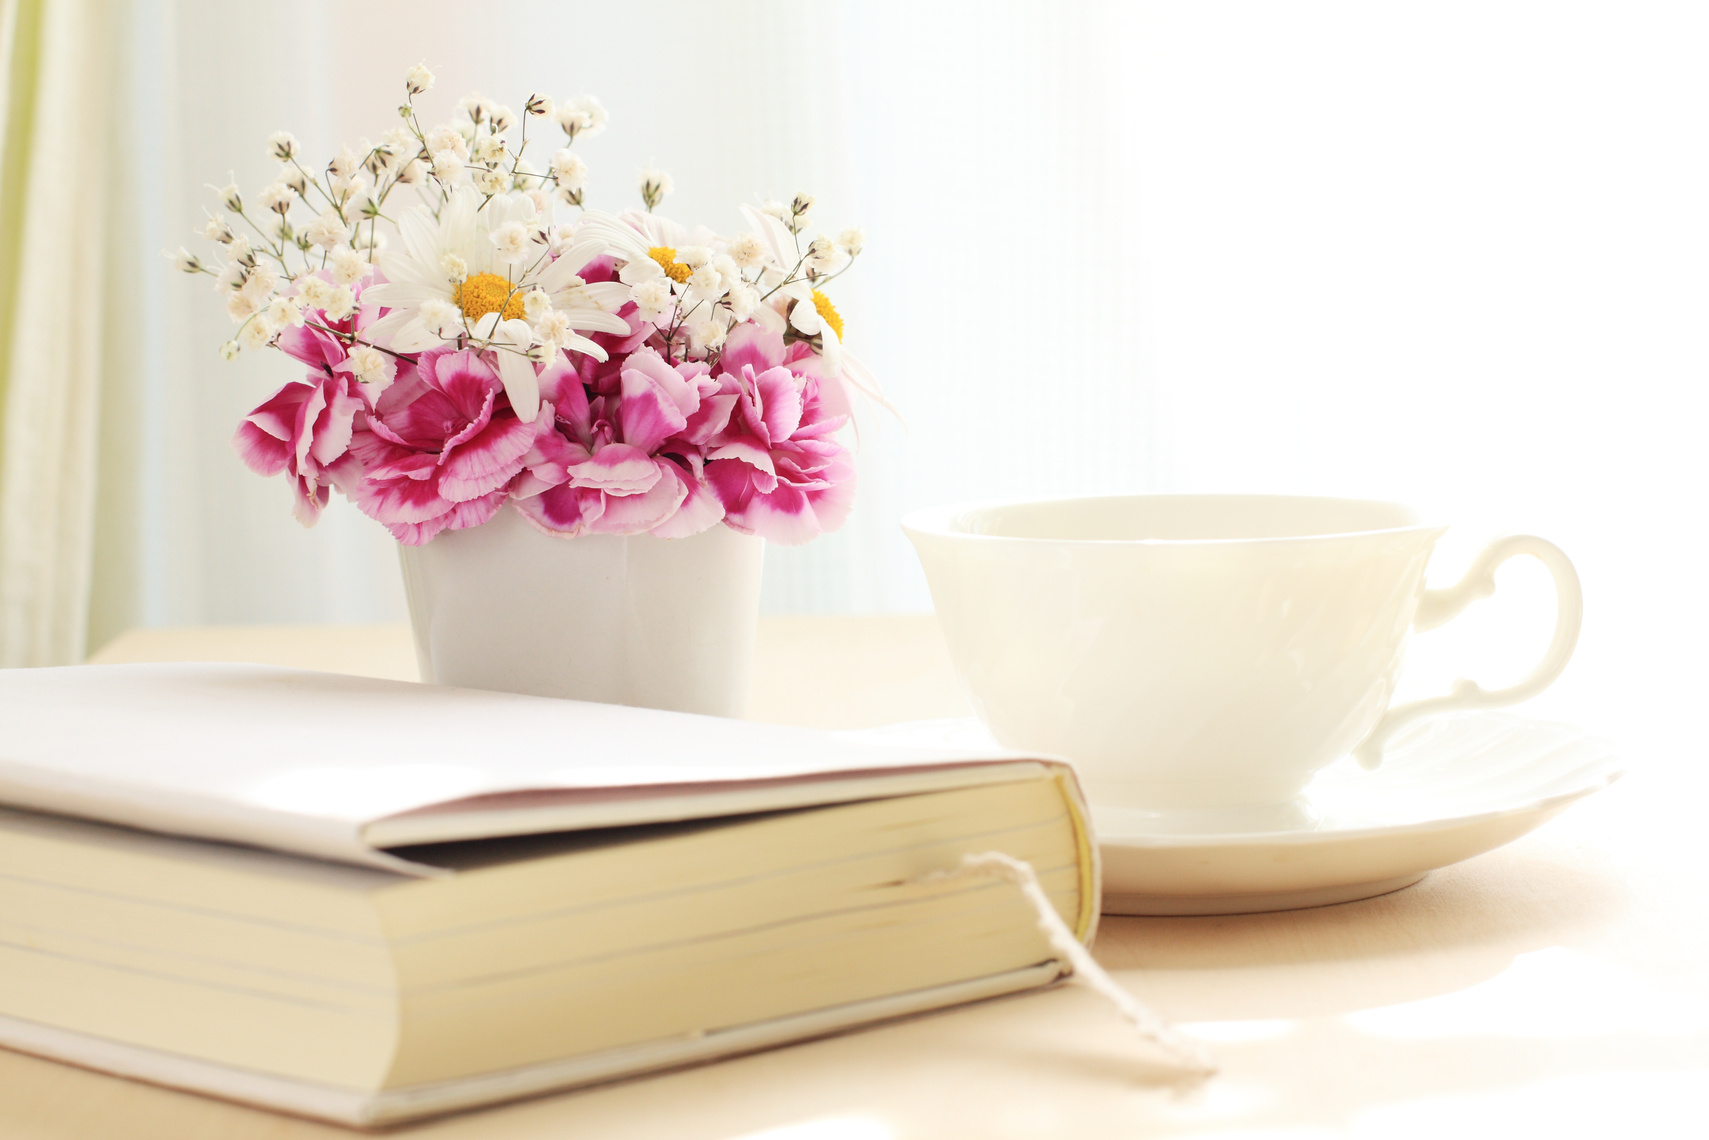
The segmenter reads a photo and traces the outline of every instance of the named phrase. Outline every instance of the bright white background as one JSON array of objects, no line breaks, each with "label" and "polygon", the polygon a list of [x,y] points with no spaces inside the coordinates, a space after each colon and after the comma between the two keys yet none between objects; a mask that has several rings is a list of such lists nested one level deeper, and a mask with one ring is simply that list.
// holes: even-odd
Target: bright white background
[{"label": "bright white background", "polygon": [[[906,429],[869,415],[863,436],[861,505],[844,531],[804,549],[769,552],[765,602],[772,611],[927,610],[930,598],[896,521],[915,506],[970,497],[1119,491],[1295,491],[1398,498],[1457,525],[1433,576],[1450,578],[1481,540],[1502,530],[1535,530],[1564,546],[1580,566],[1588,605],[1579,659],[1533,710],[1617,733],[1637,752],[1685,739],[1704,687],[1706,305],[1709,301],[1709,16],[1696,4],[847,3],[408,3],[237,5],[206,0],[140,0],[130,9],[126,163],[136,194],[121,210],[136,264],[117,291],[135,315],[135,366],[107,402],[94,642],[133,624],[402,620],[394,550],[381,529],[345,507],[304,533],[288,517],[286,487],[249,476],[226,444],[240,416],[293,373],[285,360],[221,365],[213,351],[230,327],[206,286],[170,273],[156,252],[180,244],[230,170],[252,192],[272,176],[263,139],[283,127],[319,154],[390,126],[404,68],[424,58],[440,77],[425,106],[448,117],[457,95],[475,88],[519,108],[529,91],[599,94],[613,113],[610,130],[587,146],[597,206],[630,205],[636,168],[654,160],[677,179],[666,214],[734,229],[737,201],[815,191],[823,225],[863,224],[871,251],[838,293],[849,337],[906,415]],[[1421,640],[1411,688],[1439,686],[1464,667],[1488,683],[1512,679],[1547,638],[1547,579],[1515,566],[1466,629]]]}]

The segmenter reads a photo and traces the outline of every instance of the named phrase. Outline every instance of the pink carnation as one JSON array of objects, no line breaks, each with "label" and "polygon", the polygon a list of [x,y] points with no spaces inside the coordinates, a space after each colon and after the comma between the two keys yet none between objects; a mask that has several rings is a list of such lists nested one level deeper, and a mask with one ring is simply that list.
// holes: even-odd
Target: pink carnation
[{"label": "pink carnation", "polygon": [[502,383],[494,369],[474,352],[437,349],[423,353],[413,371],[402,367],[352,440],[351,450],[360,460],[364,473],[352,496],[362,511],[386,525],[397,540],[407,545],[423,545],[443,529],[459,529],[484,523],[497,512],[535,442],[536,426],[519,420],[504,399]]},{"label": "pink carnation", "polygon": [[311,366],[306,379],[285,385],[244,419],[232,441],[244,463],[260,475],[288,474],[294,484],[293,514],[304,526],[313,525],[330,496],[330,486],[350,495],[361,472],[361,465],[348,449],[365,405],[349,369],[343,345],[329,334],[305,327],[287,329],[280,337],[280,346],[293,357]]},{"label": "pink carnation", "polygon": [[713,526],[723,515],[723,507],[704,479],[702,452],[707,442],[726,425],[734,399],[709,378],[705,364],[669,365],[652,348],[641,348],[623,360],[613,394],[590,397],[580,375],[565,362],[548,368],[541,376],[542,397],[554,407],[557,429],[540,431],[525,462],[527,473],[514,488],[518,508],[541,529],[560,535],[650,533],[662,537],[683,537]]},{"label": "pink carnation", "polygon": [[732,331],[720,359],[720,391],[737,397],[726,426],[709,441],[705,477],[724,507],[726,525],[787,545],[798,545],[840,526],[851,509],[854,495],[854,469],[846,449],[832,438],[847,416],[830,414],[818,378],[796,360],[817,361],[818,357],[787,357],[781,335],[748,323]]}]

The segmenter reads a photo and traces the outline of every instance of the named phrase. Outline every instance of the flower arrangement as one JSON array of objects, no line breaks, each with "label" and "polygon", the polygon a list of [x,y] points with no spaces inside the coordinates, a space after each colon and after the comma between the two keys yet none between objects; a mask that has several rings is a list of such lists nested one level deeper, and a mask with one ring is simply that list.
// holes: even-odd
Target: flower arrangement
[{"label": "flower arrangement", "polygon": [[[311,526],[335,488],[409,546],[488,521],[508,503],[547,533],[688,536],[719,523],[782,543],[801,543],[841,525],[853,502],[854,466],[836,432],[849,420],[851,388],[883,401],[866,370],[842,347],[843,321],[824,291],[862,252],[861,231],[809,237],[812,197],[741,207],[750,229],[728,237],[676,224],[652,212],[672,189],[670,176],[649,168],[639,178],[643,210],[613,215],[584,207],[589,170],[573,145],[605,128],[606,110],[588,95],[560,104],[531,95],[521,116],[478,95],[462,99],[455,121],[424,128],[415,106],[434,78],[422,65],[408,72],[400,126],[339,154],[312,174],[294,137],[280,131],[268,143],[281,171],[252,204],[231,184],[204,229],[222,256],[209,264],[183,249],[173,256],[181,270],[212,276],[238,332],[221,350],[227,358],[273,346],[308,366],[305,378],[286,384],[245,418],[233,442],[251,470],[292,480],[297,519]],[[542,170],[528,163],[530,125],[564,135]],[[573,222],[557,219],[560,206],[578,210]]]}]

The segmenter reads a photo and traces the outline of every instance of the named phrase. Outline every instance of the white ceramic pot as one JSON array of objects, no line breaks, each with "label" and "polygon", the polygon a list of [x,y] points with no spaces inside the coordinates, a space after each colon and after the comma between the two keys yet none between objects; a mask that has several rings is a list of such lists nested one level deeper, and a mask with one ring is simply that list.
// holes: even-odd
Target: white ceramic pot
[{"label": "white ceramic pot", "polygon": [[430,683],[736,717],[745,711],[757,625],[764,540],[719,525],[691,538],[663,539],[645,535],[560,538],[539,532],[514,510],[505,509],[483,526],[441,533],[423,547],[399,546],[421,678]]}]

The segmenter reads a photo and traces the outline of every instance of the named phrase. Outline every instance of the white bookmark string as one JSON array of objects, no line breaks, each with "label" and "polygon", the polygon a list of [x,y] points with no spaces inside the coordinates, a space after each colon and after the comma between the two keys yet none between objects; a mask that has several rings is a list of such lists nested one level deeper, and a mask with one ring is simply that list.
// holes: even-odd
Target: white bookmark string
[{"label": "white bookmark string", "polygon": [[999,852],[992,851],[966,855],[956,869],[931,873],[915,880],[921,882],[942,882],[978,877],[998,878],[1016,885],[1035,911],[1038,927],[1068,966],[1069,977],[1079,979],[1106,998],[1146,1038],[1163,1047],[1180,1066],[1210,1076],[1218,1067],[1203,1046],[1180,1035],[1169,1023],[1115,982],[1073,933],[1047,897],[1030,863]]}]

